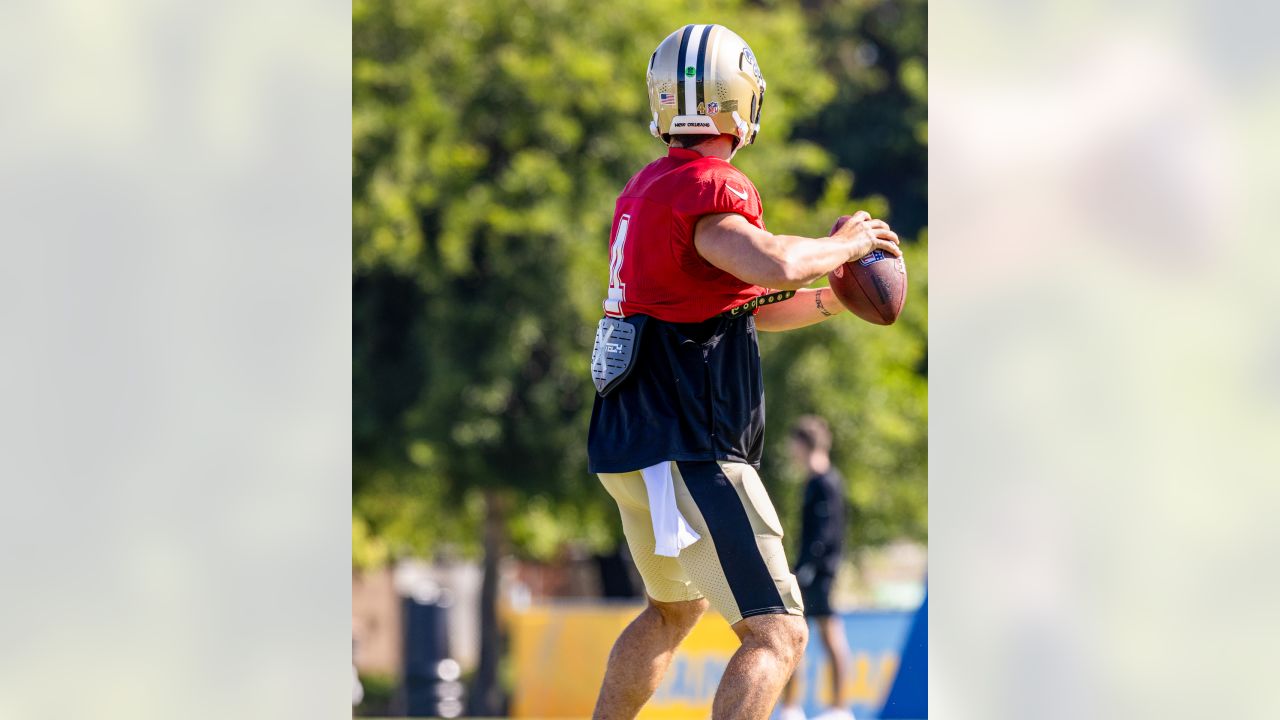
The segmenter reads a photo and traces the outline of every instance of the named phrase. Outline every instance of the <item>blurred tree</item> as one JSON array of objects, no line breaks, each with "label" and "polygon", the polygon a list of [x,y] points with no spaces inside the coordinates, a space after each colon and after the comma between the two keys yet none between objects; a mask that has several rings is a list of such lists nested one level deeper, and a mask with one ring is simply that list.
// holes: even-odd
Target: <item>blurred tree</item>
[{"label": "blurred tree", "polygon": [[[927,221],[927,0],[813,0],[807,2],[810,36],[820,52],[822,66],[836,82],[837,93],[824,108],[797,125],[794,136],[813,141],[833,154],[840,166],[855,170],[859,192],[885,196],[892,210],[891,222],[903,237],[915,237]],[[821,192],[826,177],[807,177],[806,194],[812,198]]]},{"label": "blurred tree", "polygon": [[[769,224],[779,230],[817,235],[856,204],[879,214],[889,210],[883,195],[854,203],[851,165],[824,149],[835,131],[815,120],[846,93],[828,70],[834,51],[816,42],[822,12],[794,2],[691,2],[678,11],[664,4],[544,0],[515,4],[498,0],[355,0],[353,7],[353,453],[353,560],[366,564],[404,553],[426,553],[445,541],[484,553],[483,641],[470,713],[498,714],[497,561],[506,549],[546,558],[567,538],[604,546],[620,537],[615,509],[585,469],[585,429],[592,398],[587,365],[607,275],[607,238],[616,193],[631,175],[665,150],[650,136],[643,68],[661,37],[688,22],[720,21],[749,39],[771,84],[758,146],[743,150],[740,164],[762,190]],[[785,424],[799,412],[819,410],[831,417],[843,442],[840,458],[874,533],[855,535],[855,542],[923,534],[924,483],[923,246],[909,258],[913,285],[906,318],[891,330],[841,322],[766,341],[771,442],[785,435]],[[807,140],[796,137],[795,124],[813,128]]]}]

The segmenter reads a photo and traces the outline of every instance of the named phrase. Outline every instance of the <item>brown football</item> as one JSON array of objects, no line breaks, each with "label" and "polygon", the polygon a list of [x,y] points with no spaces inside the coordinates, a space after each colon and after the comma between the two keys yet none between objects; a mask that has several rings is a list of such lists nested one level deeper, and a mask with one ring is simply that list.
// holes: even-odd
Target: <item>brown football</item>
[{"label": "brown football", "polygon": [[[904,305],[907,289],[907,277],[904,259],[875,250],[863,258],[845,263],[828,274],[829,284],[838,299],[846,308],[865,321],[880,325],[890,325],[896,321]],[[846,214],[838,219],[832,229],[832,234],[852,217]]]}]

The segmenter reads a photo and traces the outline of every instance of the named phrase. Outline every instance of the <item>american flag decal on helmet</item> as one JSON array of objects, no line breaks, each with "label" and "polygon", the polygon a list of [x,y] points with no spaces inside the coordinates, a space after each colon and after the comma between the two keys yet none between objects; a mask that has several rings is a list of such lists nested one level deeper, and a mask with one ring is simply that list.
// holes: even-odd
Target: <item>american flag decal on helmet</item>
[{"label": "american flag decal on helmet", "polygon": [[663,92],[659,94],[659,100],[661,105],[669,105],[673,106],[676,105],[676,98],[675,94]]}]

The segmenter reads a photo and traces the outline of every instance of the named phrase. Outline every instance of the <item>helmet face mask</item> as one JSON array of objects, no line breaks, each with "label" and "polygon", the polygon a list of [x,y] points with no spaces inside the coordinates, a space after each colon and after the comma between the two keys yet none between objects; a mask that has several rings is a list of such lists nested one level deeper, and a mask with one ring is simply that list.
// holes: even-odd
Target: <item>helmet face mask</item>
[{"label": "helmet face mask", "polygon": [[721,25],[687,25],[668,36],[651,55],[647,77],[652,120],[650,127],[651,133],[669,145],[673,135],[729,134],[735,138],[735,147],[753,143],[758,132],[765,82],[753,52],[739,36]]},{"label": "helmet face mask", "polygon": [[751,136],[750,143],[754,144],[760,125],[760,119],[764,102],[764,94],[763,83],[759,96],[759,100],[755,108],[754,118],[752,121],[754,128]]}]

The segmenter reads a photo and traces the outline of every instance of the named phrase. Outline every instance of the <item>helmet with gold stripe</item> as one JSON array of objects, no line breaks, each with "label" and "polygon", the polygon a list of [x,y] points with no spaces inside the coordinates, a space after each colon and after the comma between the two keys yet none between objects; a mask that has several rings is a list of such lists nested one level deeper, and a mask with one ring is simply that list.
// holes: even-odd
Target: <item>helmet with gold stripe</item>
[{"label": "helmet with gold stripe", "polygon": [[663,40],[650,58],[647,77],[649,98],[653,119],[650,127],[652,134],[669,144],[673,135],[729,134],[737,139],[735,146],[753,143],[758,131],[766,84],[754,54],[743,39],[724,26],[693,24],[679,29]]}]

